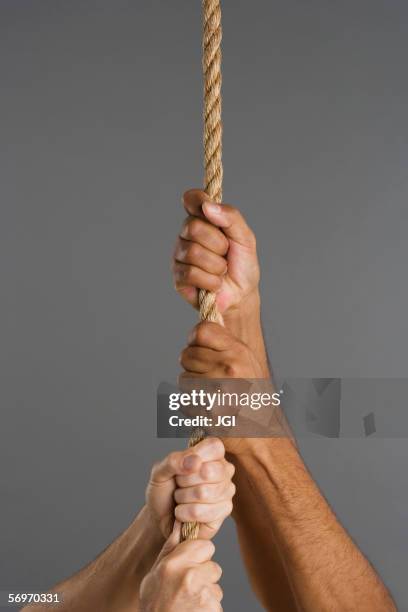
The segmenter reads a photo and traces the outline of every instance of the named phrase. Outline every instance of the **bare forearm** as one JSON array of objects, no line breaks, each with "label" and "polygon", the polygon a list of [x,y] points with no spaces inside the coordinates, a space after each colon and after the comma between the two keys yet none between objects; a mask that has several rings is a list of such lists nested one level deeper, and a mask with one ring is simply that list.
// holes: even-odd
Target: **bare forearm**
[{"label": "bare forearm", "polygon": [[267,353],[263,335],[260,310],[260,297],[257,289],[249,296],[237,307],[224,316],[224,321],[225,325],[233,335],[248,346],[256,357],[261,368],[263,378],[269,378],[270,371]]},{"label": "bare forearm", "polygon": [[260,502],[260,493],[257,487],[253,487],[250,476],[235,457],[231,457],[231,461],[236,465],[235,481],[237,490],[234,500],[233,518],[235,522],[243,560],[253,589],[262,606],[267,610],[285,610],[285,612],[294,612],[298,610],[290,582],[287,575],[286,568],[273,533],[270,527],[270,517]]},{"label": "bare forearm", "polygon": [[[395,606],[387,590],[374,570],[339,523],[308,472],[296,448],[289,439],[282,439],[254,440],[248,442],[248,451],[234,459],[241,486],[245,486],[245,490],[235,502],[239,536],[248,558],[247,568],[251,571],[265,577],[259,585],[266,606],[270,609],[275,605],[273,583],[263,570],[264,559],[260,556],[252,557],[250,543],[252,539],[278,549],[300,610],[308,612],[326,612],[330,610],[355,610],[371,612],[395,611]],[[248,520],[243,517],[255,507],[259,520]],[[260,582],[260,577],[254,577],[255,582]]]},{"label": "bare forearm", "polygon": [[[136,612],[139,608],[139,590],[141,582],[152,566],[163,544],[164,540],[159,531],[150,518],[147,508],[145,506],[127,530],[112,543],[98,558],[72,577],[56,585],[51,591],[62,593],[63,603],[57,608],[63,612],[75,610],[75,612],[87,612],[91,610],[97,610],[101,612]],[[25,612],[42,611],[42,606],[29,607],[24,608]]]}]

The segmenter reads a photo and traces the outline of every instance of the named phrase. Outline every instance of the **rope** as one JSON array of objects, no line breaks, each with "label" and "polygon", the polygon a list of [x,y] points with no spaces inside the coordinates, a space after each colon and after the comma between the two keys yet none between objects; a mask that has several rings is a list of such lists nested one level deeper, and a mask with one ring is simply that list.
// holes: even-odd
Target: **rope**
[{"label": "rope", "polygon": [[[202,0],[203,12],[203,57],[204,97],[203,120],[204,124],[203,145],[204,146],[205,190],[212,202],[222,203],[222,183],[223,177],[222,154],[222,130],[221,111],[222,107],[221,90],[222,79],[221,68],[221,44],[222,36],[220,0]],[[200,320],[217,322],[223,324],[222,317],[217,308],[215,294],[201,289],[199,295],[199,304]],[[200,525],[196,522],[187,522],[182,525],[181,534],[181,541],[197,539]],[[200,429],[194,431],[189,441],[189,447],[194,446],[204,438],[204,431]]]}]

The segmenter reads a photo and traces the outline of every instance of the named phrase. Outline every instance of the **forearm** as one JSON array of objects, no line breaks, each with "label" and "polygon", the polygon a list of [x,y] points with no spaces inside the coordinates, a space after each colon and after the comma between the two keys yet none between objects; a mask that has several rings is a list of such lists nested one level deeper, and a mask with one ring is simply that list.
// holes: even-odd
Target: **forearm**
[{"label": "forearm", "polygon": [[243,466],[241,461],[232,455],[229,460],[235,464],[236,470],[234,479],[237,489],[234,501],[233,517],[236,527],[242,556],[251,585],[257,597],[265,610],[285,610],[285,612],[294,612],[298,610],[290,582],[287,575],[287,571],[270,525],[270,517],[260,502],[260,492],[258,487],[253,487],[251,477]]},{"label": "forearm", "polygon": [[[72,577],[56,585],[51,591],[61,593],[64,602],[57,608],[63,612],[74,610],[78,612],[87,612],[91,610],[97,610],[101,612],[136,612],[139,608],[139,590],[141,582],[152,566],[163,544],[164,540],[158,528],[151,519],[146,507],[144,507],[126,531],[115,540],[98,558]],[[24,612],[37,612],[44,609],[40,606],[28,607],[24,608]]]},{"label": "forearm", "polygon": [[[392,611],[396,609],[387,590],[374,570],[339,523],[308,472],[294,444],[287,438],[248,441],[248,450],[234,459],[241,488],[246,487],[235,503],[239,536],[248,559],[247,566],[262,593],[264,605],[271,610],[275,604],[273,583],[270,576],[263,572],[264,558],[252,556],[250,541],[255,540],[265,548],[278,549],[300,609],[306,612],[322,612],[342,610],[355,610],[371,612]],[[250,521],[246,516],[255,506],[258,519]]]},{"label": "forearm", "polygon": [[252,293],[237,306],[224,315],[224,323],[228,330],[238,339],[249,347],[256,356],[262,371],[263,378],[270,378],[270,370],[267,353],[262,330],[260,306],[260,298],[258,290]]}]

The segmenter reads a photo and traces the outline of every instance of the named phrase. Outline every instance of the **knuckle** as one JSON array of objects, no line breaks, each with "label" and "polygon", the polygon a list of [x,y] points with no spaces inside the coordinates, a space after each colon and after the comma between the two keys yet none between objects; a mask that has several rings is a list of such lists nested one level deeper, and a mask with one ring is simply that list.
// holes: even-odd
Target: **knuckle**
[{"label": "knuckle", "polygon": [[197,521],[200,519],[202,512],[201,514],[201,509],[199,505],[197,504],[191,504],[190,508],[189,509],[189,513],[191,517],[193,520]]},{"label": "knuckle", "polygon": [[200,541],[199,542],[199,550],[200,548],[202,554],[205,558],[209,559],[214,555],[215,551],[215,546],[211,540],[202,540]]},{"label": "knuckle", "polygon": [[189,334],[188,339],[188,343],[189,345],[193,345],[196,343],[197,339],[197,334],[198,328],[200,324],[199,324],[194,325],[194,326]]},{"label": "knuckle", "polygon": [[202,255],[200,246],[196,243],[192,242],[187,246],[186,250],[186,254],[187,258],[191,261],[196,261],[200,259],[201,255]]},{"label": "knuckle", "polygon": [[197,191],[197,189],[191,188],[193,189],[189,189],[184,192],[182,198],[182,202],[185,204],[191,195],[194,195]]},{"label": "knuckle", "polygon": [[224,457],[225,453],[225,448],[223,442],[218,438],[214,437],[208,439],[211,441],[212,449],[214,456],[220,457]]},{"label": "knuckle", "polygon": [[179,358],[179,363],[184,366],[187,361],[188,361],[189,353],[188,348],[184,348],[181,352]]},{"label": "knuckle", "polygon": [[181,244],[181,240],[179,237],[176,239],[176,243],[175,241],[172,254],[172,259],[173,263],[178,258],[180,250]]},{"label": "knuckle", "polygon": [[173,283],[176,288],[182,283],[184,276],[184,271],[185,265],[177,261],[173,261],[171,267],[173,279]]},{"label": "knuckle", "polygon": [[172,267],[173,283],[176,289],[179,288],[180,285],[183,278],[183,271],[180,264],[177,262],[173,262]]},{"label": "knuckle", "polygon": [[196,580],[196,573],[193,568],[188,568],[184,573],[183,577],[182,578],[182,587],[184,591],[190,594],[194,593],[194,587]]},{"label": "knuckle", "polygon": [[227,363],[223,364],[223,371],[225,375],[225,377],[230,378],[239,378],[239,369],[236,364],[230,361]]},{"label": "knuckle", "polygon": [[211,594],[209,589],[207,586],[203,586],[200,590],[197,597],[198,599],[198,606],[203,607],[207,605],[211,598]]},{"label": "knuckle", "polygon": [[182,271],[184,282],[185,280],[188,284],[194,281],[195,276],[195,272],[194,268],[190,265],[186,265],[183,269],[183,273]]},{"label": "knuckle", "polygon": [[231,498],[231,499],[235,496],[236,492],[236,485],[232,482],[231,481],[229,494]]},{"label": "knuckle", "polygon": [[202,484],[197,487],[197,499],[200,501],[205,501],[209,499],[210,495],[210,490],[208,486],[209,485]]},{"label": "knuckle", "polygon": [[200,323],[196,326],[196,328],[195,337],[198,344],[202,344],[205,343],[208,336],[208,325],[204,322]]},{"label": "knuckle", "polygon": [[170,453],[167,458],[168,464],[173,468],[175,468],[177,466],[178,462],[179,454],[177,451],[174,451]]},{"label": "knuckle", "polygon": [[195,239],[199,237],[201,233],[201,224],[200,220],[196,219],[192,219],[187,222],[186,228],[187,232],[187,234],[190,239]]},{"label": "knuckle", "polygon": [[214,568],[215,572],[218,576],[218,581],[222,576],[223,572],[222,568],[218,563],[214,562]]},{"label": "knuckle", "polygon": [[206,463],[202,466],[201,470],[201,474],[203,479],[207,480],[211,480],[213,478],[215,469],[214,468],[211,464],[207,463]]},{"label": "knuckle", "polygon": [[[219,606],[219,602],[221,602],[223,598],[223,591],[220,585],[216,584],[214,584],[213,587],[213,592],[214,596],[217,601],[217,604],[215,605]],[[222,608],[218,607],[213,609],[217,610],[219,610]]]},{"label": "knuckle", "polygon": [[186,519],[185,513],[186,514],[183,507],[183,504],[178,504],[180,505],[176,505],[174,509],[174,514],[176,519],[181,522],[188,520],[188,516]]},{"label": "knuckle", "polygon": [[183,285],[179,280],[175,279],[174,279],[173,286],[176,291],[179,292],[185,287]]}]

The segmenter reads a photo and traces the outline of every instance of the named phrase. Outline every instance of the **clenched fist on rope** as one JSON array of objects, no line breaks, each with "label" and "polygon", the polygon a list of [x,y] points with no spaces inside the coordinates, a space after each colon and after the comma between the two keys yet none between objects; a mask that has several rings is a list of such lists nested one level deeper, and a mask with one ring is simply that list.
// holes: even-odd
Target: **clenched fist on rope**
[{"label": "clenched fist on rope", "polygon": [[[88,612],[96,610],[111,612],[163,611],[196,610],[208,612],[219,612],[222,593],[217,583],[221,574],[220,567],[211,561],[215,546],[208,541],[217,533],[223,522],[231,513],[235,487],[232,481],[234,466],[226,460],[224,446],[218,438],[208,438],[193,448],[178,452],[173,452],[153,467],[146,491],[146,504],[126,531],[118,538],[93,562],[71,578],[55,586],[52,590],[63,594],[63,600],[58,609],[62,612],[73,610],[77,612]],[[200,520],[199,541],[178,543],[180,539],[180,521]],[[47,605],[37,605],[24,608],[26,612],[48,610]],[[175,515],[178,520],[174,531]]]},{"label": "clenched fist on rope", "polygon": [[213,322],[201,322],[194,327],[189,335],[188,344],[181,353],[179,360],[185,371],[179,377],[180,383],[183,379],[200,378],[233,378],[237,379],[242,378],[255,379],[262,378],[263,370],[256,356],[248,346],[233,335],[229,330]]},{"label": "clenched fist on rope", "polygon": [[224,204],[220,205],[210,201],[206,193],[196,188],[186,192],[183,197],[184,206],[188,215],[183,224],[175,245],[172,267],[174,284],[180,295],[194,307],[198,309],[200,288],[215,293],[217,309],[222,316],[226,328],[230,330],[237,339],[247,345],[257,357],[261,368],[260,377],[269,377],[268,361],[261,327],[259,285],[260,274],[254,234],[237,208]]},{"label": "clenched fist on rope", "polygon": [[226,517],[230,515],[232,510],[232,499],[235,493],[235,486],[231,480],[235,470],[234,466],[225,459],[225,451],[223,443],[218,438],[207,438],[192,448],[172,453],[153,467],[146,493],[146,503],[153,520],[158,526],[164,537],[168,537],[173,527],[175,517],[179,522],[198,521],[200,525],[198,536],[201,539],[213,539]]},{"label": "clenched fist on rope", "polygon": [[233,309],[241,308],[247,300],[256,297],[260,275],[256,249],[256,242],[254,234],[248,226],[238,209],[228,205],[211,202],[205,192],[193,189],[184,194],[183,203],[188,216],[183,225],[176,243],[173,268],[175,285],[180,294],[191,304],[198,308],[198,289],[204,289],[217,293],[216,302],[219,312],[226,317]]}]

